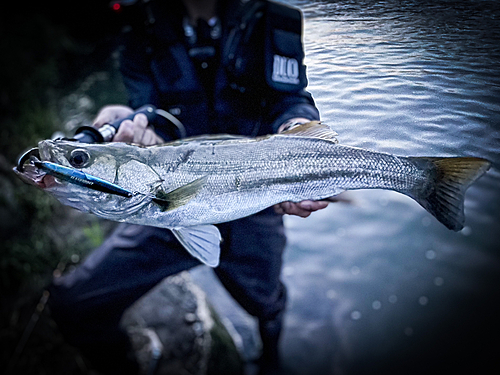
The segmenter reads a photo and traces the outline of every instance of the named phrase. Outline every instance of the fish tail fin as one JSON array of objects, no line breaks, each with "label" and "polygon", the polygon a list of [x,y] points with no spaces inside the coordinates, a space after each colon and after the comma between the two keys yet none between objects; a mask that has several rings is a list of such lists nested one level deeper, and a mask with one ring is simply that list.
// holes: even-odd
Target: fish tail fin
[{"label": "fish tail fin", "polygon": [[411,160],[417,165],[422,165],[423,162],[430,171],[430,178],[426,185],[417,190],[408,194],[413,198],[423,207],[448,228],[455,231],[459,231],[463,228],[465,219],[464,212],[464,203],[465,193],[468,187],[488,170],[490,166],[490,162],[485,159],[472,157],[441,158],[425,157],[412,157]]}]

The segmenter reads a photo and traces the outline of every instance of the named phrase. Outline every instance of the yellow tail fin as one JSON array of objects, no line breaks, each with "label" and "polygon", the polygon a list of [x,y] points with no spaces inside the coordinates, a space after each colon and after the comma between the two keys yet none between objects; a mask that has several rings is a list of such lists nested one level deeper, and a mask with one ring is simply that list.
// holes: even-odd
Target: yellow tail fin
[{"label": "yellow tail fin", "polygon": [[415,157],[411,159],[418,163],[425,162],[430,163],[431,167],[431,171],[429,181],[423,189],[410,194],[416,201],[448,228],[455,231],[459,231],[463,228],[465,219],[464,214],[464,201],[465,193],[468,187],[488,170],[490,166],[490,162],[485,159],[472,157],[443,158],[421,157]]}]

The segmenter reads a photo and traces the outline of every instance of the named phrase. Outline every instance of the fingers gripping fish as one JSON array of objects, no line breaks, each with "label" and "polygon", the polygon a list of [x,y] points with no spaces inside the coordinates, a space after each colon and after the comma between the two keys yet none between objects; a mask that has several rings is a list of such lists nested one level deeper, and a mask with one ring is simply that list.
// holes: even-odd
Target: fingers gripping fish
[{"label": "fingers gripping fish", "polygon": [[338,144],[334,132],[327,126],[314,121],[280,134],[254,138],[231,136],[213,136],[197,137],[150,147],[141,147],[124,143],[86,144],[60,140],[39,142],[40,161],[77,169],[90,176],[107,182],[123,194],[87,186],[55,178],[49,174],[43,175],[43,164],[28,165],[24,171],[16,171],[23,179],[41,187],[65,204],[110,220],[169,228],[192,255],[211,266],[218,265],[220,250],[220,234],[215,224],[242,218],[284,201],[320,200],[334,196],[345,190],[362,189],[387,189],[397,191],[414,199],[449,229],[457,231],[464,227],[464,197],[467,187],[488,170],[490,164],[486,159],[476,158],[402,157]]}]

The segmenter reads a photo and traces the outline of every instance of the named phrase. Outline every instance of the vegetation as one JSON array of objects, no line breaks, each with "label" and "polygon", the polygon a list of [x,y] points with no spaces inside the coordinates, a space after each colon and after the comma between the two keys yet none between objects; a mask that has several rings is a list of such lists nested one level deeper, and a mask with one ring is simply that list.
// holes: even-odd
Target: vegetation
[{"label": "vegetation", "polygon": [[[20,154],[58,131],[70,132],[69,128],[90,121],[99,107],[107,103],[125,102],[126,98],[115,65],[112,22],[104,23],[102,27],[97,27],[96,22],[110,16],[100,3],[89,1],[81,12],[69,16],[64,13],[63,3],[34,4],[43,8],[12,9],[0,14],[0,68],[0,189],[0,234],[1,238],[0,271],[1,308],[0,334],[3,350],[0,359],[0,366],[12,374],[63,373],[86,373],[86,368],[74,349],[66,346],[49,318],[43,311],[43,291],[53,276],[79,262],[90,250],[101,242],[112,224],[100,221],[95,218],[64,207],[48,195],[20,181],[12,171]],[[33,318],[39,321],[32,331]]]}]

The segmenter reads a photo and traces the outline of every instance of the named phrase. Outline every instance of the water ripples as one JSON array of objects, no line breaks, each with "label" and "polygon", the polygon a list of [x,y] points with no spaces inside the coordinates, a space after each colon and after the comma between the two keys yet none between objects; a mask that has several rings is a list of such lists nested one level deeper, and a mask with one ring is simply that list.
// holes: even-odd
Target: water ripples
[{"label": "water ripples", "polygon": [[[324,120],[339,133],[340,143],[403,155],[476,156],[491,159],[494,168],[468,191],[466,203],[466,226],[461,233],[453,233],[444,228],[417,204],[408,198],[393,192],[362,191],[351,194],[351,204],[335,204],[306,220],[287,218],[289,246],[286,256],[285,280],[291,291],[291,315],[294,321],[307,320],[311,302],[307,297],[313,290],[323,296],[325,305],[333,308],[324,326],[333,325],[340,355],[348,363],[372,363],[415,337],[430,343],[434,337],[428,327],[458,321],[464,333],[476,316],[491,308],[489,300],[497,295],[499,263],[496,234],[500,231],[500,31],[500,6],[492,1],[344,1],[291,1],[301,7],[306,17],[304,41],[310,88]],[[328,359],[324,359],[324,369],[332,365]],[[332,353],[324,353],[325,358],[331,358]],[[468,343],[460,342],[461,347],[467,347]]]},{"label": "water ripples", "polygon": [[[307,17],[305,42],[310,81],[310,88],[318,102],[324,121],[333,124],[342,137],[346,133],[348,142],[353,139],[349,133],[351,128],[370,128],[365,134],[372,135],[373,128],[380,129],[401,130],[405,128],[432,128],[432,134],[447,133],[445,137],[451,139],[448,148],[440,142],[433,144],[430,136],[424,136],[425,144],[435,151],[467,150],[465,140],[446,136],[456,134],[456,129],[473,127],[479,122],[471,136],[485,136],[478,133],[492,117],[498,118],[500,86],[498,63],[500,59],[498,26],[484,30],[485,17],[492,22],[496,19],[485,4],[482,9],[469,3],[455,9],[439,3],[405,2],[390,2],[384,5],[371,1],[346,5],[346,2],[304,4],[304,11]],[[422,132],[413,132],[413,137],[403,146],[420,145]],[[361,141],[357,134],[358,145],[373,145],[372,140]],[[382,132],[382,139],[392,138],[388,133]],[[355,17],[350,13],[357,9]]]}]

